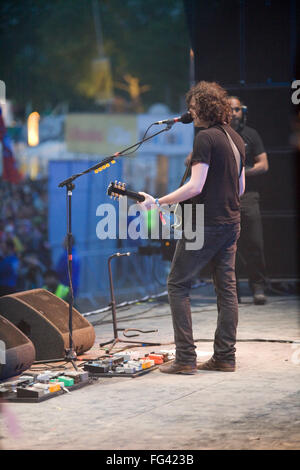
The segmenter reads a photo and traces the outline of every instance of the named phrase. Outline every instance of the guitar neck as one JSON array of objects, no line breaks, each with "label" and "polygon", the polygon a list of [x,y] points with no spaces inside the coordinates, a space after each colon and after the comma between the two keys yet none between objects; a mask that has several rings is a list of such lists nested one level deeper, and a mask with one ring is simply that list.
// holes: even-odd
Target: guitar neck
[{"label": "guitar neck", "polygon": [[129,190],[125,189],[127,190],[124,190],[123,195],[125,195],[131,199],[132,199],[136,201],[143,202],[145,199],[145,197],[136,192]]}]

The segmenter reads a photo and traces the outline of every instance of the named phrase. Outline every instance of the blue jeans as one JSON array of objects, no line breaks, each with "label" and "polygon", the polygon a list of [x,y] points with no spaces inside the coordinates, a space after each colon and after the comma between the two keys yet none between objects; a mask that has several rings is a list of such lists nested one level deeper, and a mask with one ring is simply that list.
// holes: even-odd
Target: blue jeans
[{"label": "blue jeans", "polygon": [[214,341],[214,359],[235,365],[235,352],[236,334],[238,319],[238,305],[236,288],[235,261],[237,242],[240,232],[240,223],[235,224],[210,226],[204,228],[204,246],[199,250],[186,250],[184,237],[177,242],[168,280],[168,293],[172,316],[176,349],[176,362],[183,364],[195,364],[197,356],[195,351],[196,347],[193,339],[192,322],[189,293],[192,281],[207,264],[211,264],[213,277],[217,298],[218,318]]}]

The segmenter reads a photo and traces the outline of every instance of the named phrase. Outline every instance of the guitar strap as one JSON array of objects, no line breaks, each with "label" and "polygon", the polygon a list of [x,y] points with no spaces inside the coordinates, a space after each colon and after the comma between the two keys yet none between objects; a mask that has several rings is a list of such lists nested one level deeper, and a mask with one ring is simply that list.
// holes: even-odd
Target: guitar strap
[{"label": "guitar strap", "polygon": [[[181,212],[182,216],[178,216],[177,211],[178,206],[180,206],[182,209],[183,212],[184,208],[184,203],[186,203],[190,200],[186,200],[188,201],[183,201],[179,203],[176,204],[176,207],[174,213],[175,217],[175,221],[173,225],[172,224],[172,228],[179,230],[180,225],[181,227],[183,226],[182,221],[182,217],[183,213]],[[179,187],[183,186],[189,174],[189,173],[191,166],[191,162],[192,158],[190,158],[188,163],[184,174],[181,180]]]},{"label": "guitar strap", "polygon": [[191,167],[191,158],[190,158],[184,174],[180,183],[179,187],[181,187],[183,185],[187,178],[189,173],[189,171]]},{"label": "guitar strap", "polygon": [[232,148],[233,153],[235,158],[237,167],[238,175],[240,177],[242,170],[242,162],[240,153],[237,147],[233,141],[231,137],[224,127],[220,125],[219,128],[221,128],[226,135]]}]

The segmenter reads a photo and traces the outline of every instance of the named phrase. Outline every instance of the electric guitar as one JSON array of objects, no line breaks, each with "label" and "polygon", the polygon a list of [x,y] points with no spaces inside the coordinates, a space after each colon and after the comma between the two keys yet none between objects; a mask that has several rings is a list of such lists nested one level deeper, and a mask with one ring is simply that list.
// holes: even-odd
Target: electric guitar
[{"label": "electric guitar", "polygon": [[[137,192],[130,190],[126,189],[126,184],[124,183],[115,181],[110,183],[107,190],[107,195],[111,197],[118,198],[125,196],[129,197],[129,198],[142,203],[145,199],[145,197]],[[174,212],[169,211],[171,215],[172,214],[175,220],[171,227],[175,231],[181,232],[182,219],[180,215],[176,214],[176,209],[178,205],[177,204]],[[163,208],[162,213],[165,214],[165,210]]]}]

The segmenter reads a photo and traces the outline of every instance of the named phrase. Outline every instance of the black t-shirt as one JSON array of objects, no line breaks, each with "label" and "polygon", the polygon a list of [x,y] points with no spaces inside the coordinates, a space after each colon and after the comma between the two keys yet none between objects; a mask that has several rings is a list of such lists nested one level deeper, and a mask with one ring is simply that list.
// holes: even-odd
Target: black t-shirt
[{"label": "black t-shirt", "polygon": [[[260,154],[265,152],[264,146],[262,140],[260,136],[256,130],[247,126],[242,127],[237,130],[238,134],[242,137],[245,143],[246,159],[245,166],[250,168],[254,166],[255,161],[255,157]],[[246,192],[253,191],[258,191],[258,180],[260,175],[246,177]]]},{"label": "black t-shirt", "polygon": [[[239,176],[235,157],[227,136],[219,126],[213,126],[206,129],[202,129],[195,135],[191,164],[199,162],[205,163],[209,165],[207,176],[202,192],[190,200],[195,204],[204,204],[204,225],[232,224],[240,221]],[[240,136],[229,126],[225,125],[224,127],[237,147],[241,155],[242,168],[245,164],[245,148],[244,143]]]}]

